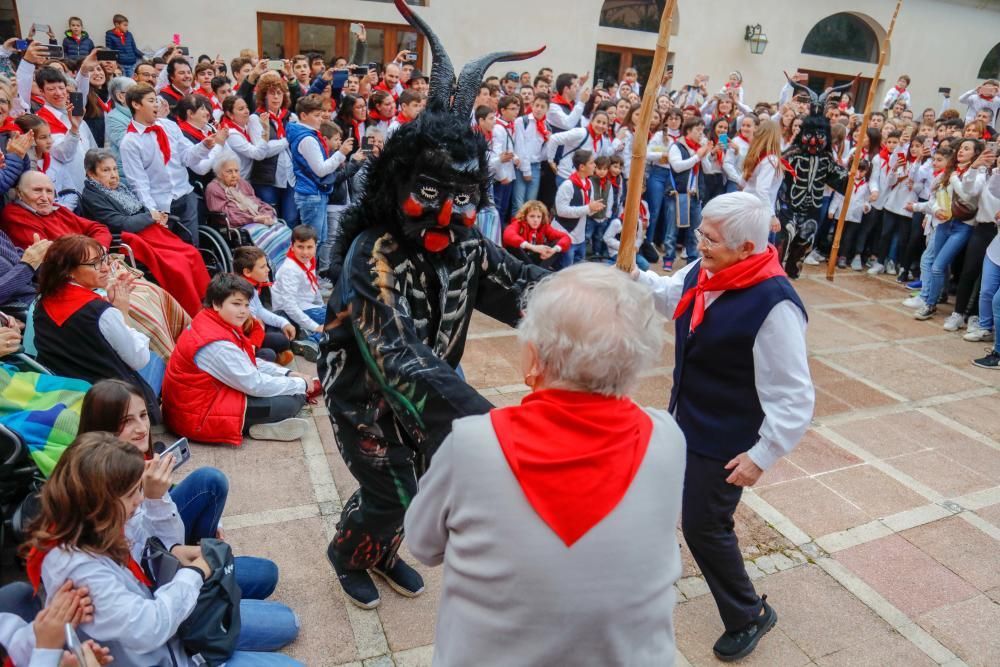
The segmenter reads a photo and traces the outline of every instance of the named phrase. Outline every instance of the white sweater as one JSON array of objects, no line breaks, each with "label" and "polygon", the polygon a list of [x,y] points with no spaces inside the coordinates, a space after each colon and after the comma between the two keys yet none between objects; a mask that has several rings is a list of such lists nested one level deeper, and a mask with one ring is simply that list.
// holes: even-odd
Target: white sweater
[{"label": "white sweater", "polygon": [[322,296],[318,289],[314,289],[310,283],[306,274],[294,261],[284,261],[278,270],[271,291],[273,310],[286,313],[299,327],[310,333],[316,332],[322,323],[315,322],[303,311],[324,306]]}]

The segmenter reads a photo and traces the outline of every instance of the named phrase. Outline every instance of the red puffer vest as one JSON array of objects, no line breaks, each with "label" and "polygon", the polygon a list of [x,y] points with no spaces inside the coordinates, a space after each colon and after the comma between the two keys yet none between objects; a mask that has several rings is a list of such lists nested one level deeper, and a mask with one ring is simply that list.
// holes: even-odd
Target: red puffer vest
[{"label": "red puffer vest", "polygon": [[[195,366],[195,354],[208,344],[219,341],[228,341],[245,350],[248,344],[246,338],[225,322],[213,311],[205,309],[198,313],[192,321],[190,328],[182,333],[169,360],[162,387],[163,413],[166,425],[172,432],[198,442],[241,445],[246,403],[245,394],[224,384]],[[247,354],[256,363],[252,353]]]}]

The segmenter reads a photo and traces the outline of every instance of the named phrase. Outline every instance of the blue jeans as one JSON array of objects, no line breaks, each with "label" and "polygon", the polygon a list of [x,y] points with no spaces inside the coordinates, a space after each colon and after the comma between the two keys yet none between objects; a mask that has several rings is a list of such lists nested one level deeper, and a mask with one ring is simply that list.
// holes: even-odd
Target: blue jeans
[{"label": "blue jeans", "polygon": [[725,193],[739,192],[740,188],[738,183],[730,180],[727,180],[725,189]]},{"label": "blue jeans", "polygon": [[649,209],[650,222],[646,235],[646,239],[655,244],[663,243],[666,236],[666,226],[669,222],[663,212],[665,201],[665,194],[669,181],[669,170],[657,167],[650,167],[646,185],[645,199]]},{"label": "blue jeans", "polygon": [[525,202],[537,199],[541,174],[541,163],[532,163],[530,168],[531,174],[531,181],[525,181],[521,171],[517,169],[515,181],[513,185],[512,202],[512,210],[515,214]]},{"label": "blue jeans", "polygon": [[242,625],[234,654],[225,664],[230,667],[303,667],[302,663],[282,654],[268,652],[276,651],[290,643],[297,637],[300,625],[297,615],[284,604],[276,602],[244,599],[240,604],[240,612]]},{"label": "blue jeans", "polygon": [[122,71],[122,75],[128,78],[132,78],[138,63],[133,64],[129,65],[120,64]]},{"label": "blue jeans", "polygon": [[[691,197],[686,193],[679,193],[677,204],[671,203],[671,208],[676,205],[680,209],[678,218],[680,226],[687,225],[684,243],[688,262],[694,261],[698,257],[697,240],[694,232],[700,226],[701,218],[701,200],[695,197]],[[666,249],[665,259],[673,259],[676,242],[678,227],[672,219],[668,221],[667,236],[665,241]]]},{"label": "blue jeans", "polygon": [[502,224],[506,224],[509,220],[511,216],[511,198],[514,186],[514,181],[504,184],[497,182],[493,182],[493,199]]},{"label": "blue jeans", "polygon": [[936,305],[940,299],[941,293],[946,285],[950,266],[959,253],[963,251],[972,233],[972,226],[958,221],[951,220],[940,224],[936,229],[934,242],[935,248],[935,255],[931,271],[931,285],[928,291],[928,305]]},{"label": "blue jeans", "polygon": [[332,239],[327,239],[327,210],[328,196],[319,194],[313,195],[305,195],[295,192],[293,196],[295,205],[298,210],[300,223],[315,229],[318,239],[317,262],[317,269],[322,274],[330,266],[330,251],[332,247]]},{"label": "blue jeans", "polygon": [[289,227],[294,227],[298,222],[299,216],[293,187],[280,188],[272,185],[253,184],[253,188],[257,196],[275,210],[278,217],[284,220]]},{"label": "blue jeans", "polygon": [[[326,307],[316,307],[314,308],[305,309],[304,312],[314,321],[322,325],[325,323],[326,315]],[[309,338],[317,343],[322,339],[322,334],[318,333],[310,333]]]},{"label": "blue jeans", "polygon": [[185,544],[198,544],[202,538],[215,538],[227,498],[229,487],[228,480],[224,473],[212,467],[202,467],[193,471],[185,478],[170,489],[170,496],[176,505],[185,528]]},{"label": "blue jeans", "polygon": [[931,283],[931,269],[934,261],[935,253],[935,241],[936,231],[933,227],[926,240],[926,247],[921,255],[919,264],[920,274],[920,278],[922,285],[921,290],[919,295],[925,303],[929,303],[929,291]]},{"label": "blue jeans", "polygon": [[588,217],[586,224],[586,231],[585,244],[589,241],[592,254],[597,255],[607,255],[607,248],[603,240],[603,237],[610,223],[610,220],[598,221]]},{"label": "blue jeans", "polygon": [[576,244],[572,244],[568,250],[563,255],[560,268],[566,268],[580,262],[585,261],[586,251],[586,242]]},{"label": "blue jeans", "polygon": [[[995,264],[988,256],[984,258],[981,279],[981,287],[979,305],[979,323],[982,328],[992,331],[1000,321],[1000,265]],[[1000,353],[1000,338],[995,337],[994,349]]]}]

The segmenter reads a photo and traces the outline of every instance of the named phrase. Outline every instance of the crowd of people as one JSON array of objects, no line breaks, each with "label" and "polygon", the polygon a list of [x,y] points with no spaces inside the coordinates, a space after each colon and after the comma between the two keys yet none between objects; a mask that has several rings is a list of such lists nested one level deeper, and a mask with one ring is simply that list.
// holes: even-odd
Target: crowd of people
[{"label": "crowd of people", "polygon": [[[80,625],[93,641],[84,646],[95,665],[114,657],[124,664],[195,664],[178,634],[212,569],[197,545],[205,538],[225,538],[220,522],[229,483],[220,471],[203,467],[172,485],[173,456],[155,453],[150,434],[155,425],[197,442],[243,445],[244,439],[294,440],[306,432],[301,408],[323,395],[319,379],[290,369],[295,354],[316,362],[328,324],[327,302],[341,275],[335,248],[345,212],[364,198],[366,176],[396,132],[425,113],[430,80],[403,50],[389,63],[368,63],[363,24],[351,58],[306,53],[272,62],[246,50],[227,62],[173,44],[152,54],[139,51],[125,15],[115,15],[101,49],[73,16],[60,43],[54,33],[9,40],[0,47],[0,315],[3,352],[24,350],[56,376],[86,383],[76,440],[64,450],[40,493],[40,507],[24,548],[32,584],[49,592],[45,609],[25,590],[0,590],[0,601],[22,620],[2,623],[1,642],[16,664],[59,664],[62,644],[49,628],[57,617]],[[774,242],[780,194],[796,176],[785,159],[808,115],[810,101],[795,90],[806,76],[797,72],[772,102],[763,91],[746,92],[739,71],[715,89],[704,74],[676,87],[671,70],[654,86],[655,99],[642,179],[631,178],[630,165],[640,111],[640,75],[630,68],[619,83],[543,69],[484,78],[466,122],[486,150],[491,198],[473,215],[478,233],[525,264],[560,273],[582,262],[611,263],[620,251],[626,195],[634,187],[642,192],[635,248],[638,269],[659,269],[638,277],[655,295],[644,298],[633,282],[577,267],[533,296],[521,334],[537,355],[574,355],[552,343],[599,334],[635,357],[634,373],[614,383],[585,368],[534,361],[550,371],[532,388],[549,390],[531,418],[577,407],[559,391],[623,396],[646,360],[660,353],[653,326],[641,350],[599,327],[601,303],[572,314],[566,304],[602,297],[639,330],[651,327],[642,309],[671,315],[701,267],[779,260],[744,228],[746,250],[732,255],[732,233],[720,223],[758,201]],[[872,115],[866,133],[847,93],[826,100],[832,153],[840,168],[862,153],[836,261],[841,270],[891,275],[913,294],[903,301],[920,321],[935,317],[939,304],[955,299],[943,326],[972,342],[995,342],[976,366],[1000,369],[1000,237],[1000,172],[996,168],[999,82],[990,79],[959,97],[959,110],[947,98],[917,115],[903,74]],[[461,439],[528,438],[522,423],[495,420],[457,427],[407,517],[414,555],[438,563],[447,540],[436,520],[466,479],[494,479],[482,471],[504,459],[452,460]],[[237,558],[235,572],[243,593],[242,628],[230,664],[299,664],[276,652],[298,635],[298,619],[290,608],[267,600],[277,583],[277,566],[263,559]],[[774,624],[773,611],[742,579],[727,590],[733,572],[706,572],[731,636],[716,655],[732,657]],[[669,471],[681,448],[675,424],[596,397],[603,409],[620,410],[642,433],[631,454],[655,440],[670,443],[654,464]],[[805,264],[824,264],[831,253],[844,194],[827,186]],[[170,584],[152,590],[137,562],[152,536],[160,537],[183,565]],[[757,321],[758,330],[804,331],[803,306],[782,287],[761,296],[783,306],[783,326]],[[459,656],[511,647],[496,633],[477,645],[439,639],[439,650]],[[230,244],[231,270],[220,269],[203,243],[206,231],[222,227]],[[713,466],[692,455],[688,429],[688,472],[702,485],[721,483]],[[759,471],[781,454],[748,447],[727,453],[741,475],[747,448]],[[477,631],[493,623],[444,606],[442,614]],[[684,531],[693,550],[712,551],[718,535]],[[670,551],[674,523],[639,552]],[[605,527],[604,545],[629,539],[628,522]],[[732,516],[738,494],[692,524]],[[673,603],[668,595],[641,600],[655,618]],[[383,573],[406,596],[422,593],[420,577],[402,583]],[[483,539],[496,539],[524,521],[507,517]],[[667,518],[680,515],[680,497],[662,497]],[[663,481],[641,479],[651,503]],[[678,563],[656,581],[667,591]],[[598,563],[608,555],[598,548],[581,558]],[[433,252],[438,235],[427,234],[422,246]],[[646,607],[631,609],[641,628]],[[479,466],[469,477],[450,470]],[[432,184],[419,195],[437,200]],[[754,199],[724,199],[739,191]],[[565,586],[580,585],[568,571]]]}]

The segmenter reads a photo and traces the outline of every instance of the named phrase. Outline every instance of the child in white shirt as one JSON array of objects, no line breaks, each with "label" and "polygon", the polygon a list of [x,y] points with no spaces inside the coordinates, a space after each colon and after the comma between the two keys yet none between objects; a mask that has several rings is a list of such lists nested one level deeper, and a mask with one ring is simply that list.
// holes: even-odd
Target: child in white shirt
[{"label": "child in white shirt", "polygon": [[317,233],[313,228],[305,225],[299,225],[292,230],[292,245],[288,253],[288,260],[278,269],[272,289],[272,305],[275,312],[287,317],[298,329],[303,339],[292,341],[292,351],[303,356],[310,361],[317,361],[319,352],[318,343],[322,335],[326,312],[316,270]]}]

